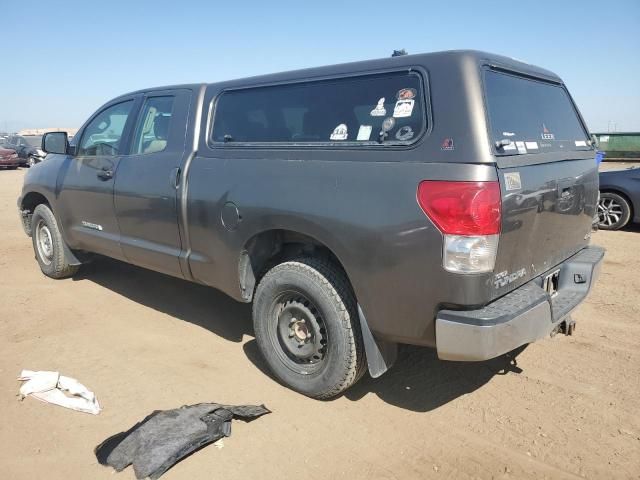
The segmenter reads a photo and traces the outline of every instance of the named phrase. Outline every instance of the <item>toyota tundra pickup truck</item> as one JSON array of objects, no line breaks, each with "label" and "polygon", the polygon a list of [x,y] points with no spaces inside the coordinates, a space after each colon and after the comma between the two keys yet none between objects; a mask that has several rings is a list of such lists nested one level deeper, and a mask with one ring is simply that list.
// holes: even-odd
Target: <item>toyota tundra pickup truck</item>
[{"label": "toyota tundra pickup truck", "polygon": [[376,378],[395,362],[399,343],[432,347],[443,360],[480,362],[556,333],[573,331],[572,311],[585,299],[598,274],[604,250],[589,244],[598,200],[598,177],[594,147],[583,119],[562,80],[552,72],[505,57],[474,51],[454,51],[389,58],[214,83],[151,88],[120,96],[101,107],[86,121],[70,144],[64,132],[47,133],[42,142],[49,159],[27,171],[18,206],[26,233],[31,236],[37,261],[44,274],[55,279],[71,276],[96,253],[220,290],[240,302],[252,302],[255,338],[268,365],[280,382],[308,396],[327,399],[343,392],[367,371]]}]

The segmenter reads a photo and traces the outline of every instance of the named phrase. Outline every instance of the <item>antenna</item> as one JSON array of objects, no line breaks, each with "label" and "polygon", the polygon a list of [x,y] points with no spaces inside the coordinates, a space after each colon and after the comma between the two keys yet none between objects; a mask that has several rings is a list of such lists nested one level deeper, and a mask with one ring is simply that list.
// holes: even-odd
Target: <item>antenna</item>
[{"label": "antenna", "polygon": [[396,57],[401,56],[408,55],[408,52],[403,48],[404,49],[397,50],[393,50],[391,57]]}]

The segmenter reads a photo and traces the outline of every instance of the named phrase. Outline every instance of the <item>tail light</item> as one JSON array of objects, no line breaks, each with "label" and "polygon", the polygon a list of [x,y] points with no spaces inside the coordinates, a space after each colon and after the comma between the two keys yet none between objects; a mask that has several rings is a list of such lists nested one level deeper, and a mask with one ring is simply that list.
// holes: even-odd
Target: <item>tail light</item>
[{"label": "tail light", "polygon": [[500,230],[501,212],[500,186],[497,181],[487,182],[424,181],[418,185],[417,198],[420,207],[444,235],[443,256],[443,267],[448,271],[456,273],[486,273],[494,269]]}]

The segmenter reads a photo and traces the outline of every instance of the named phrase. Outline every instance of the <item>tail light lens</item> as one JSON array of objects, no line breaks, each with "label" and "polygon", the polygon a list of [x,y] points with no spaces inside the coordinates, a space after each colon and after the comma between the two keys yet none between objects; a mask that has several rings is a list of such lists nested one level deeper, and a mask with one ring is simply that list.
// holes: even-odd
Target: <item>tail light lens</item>
[{"label": "tail light lens", "polygon": [[500,184],[496,181],[490,182],[423,181],[418,185],[417,198],[420,207],[444,235],[443,256],[443,267],[448,271],[456,273],[485,273],[493,270],[496,257],[500,230],[501,210]]}]

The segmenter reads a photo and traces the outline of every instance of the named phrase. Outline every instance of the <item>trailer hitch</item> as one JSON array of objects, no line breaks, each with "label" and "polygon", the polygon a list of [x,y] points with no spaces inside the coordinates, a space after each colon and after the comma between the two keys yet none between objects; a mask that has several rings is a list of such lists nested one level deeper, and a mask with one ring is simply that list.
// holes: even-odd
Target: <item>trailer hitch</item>
[{"label": "trailer hitch", "polygon": [[576,326],[576,322],[570,317],[563,321],[560,325],[560,331],[564,334],[568,336],[570,336],[574,334]]}]

